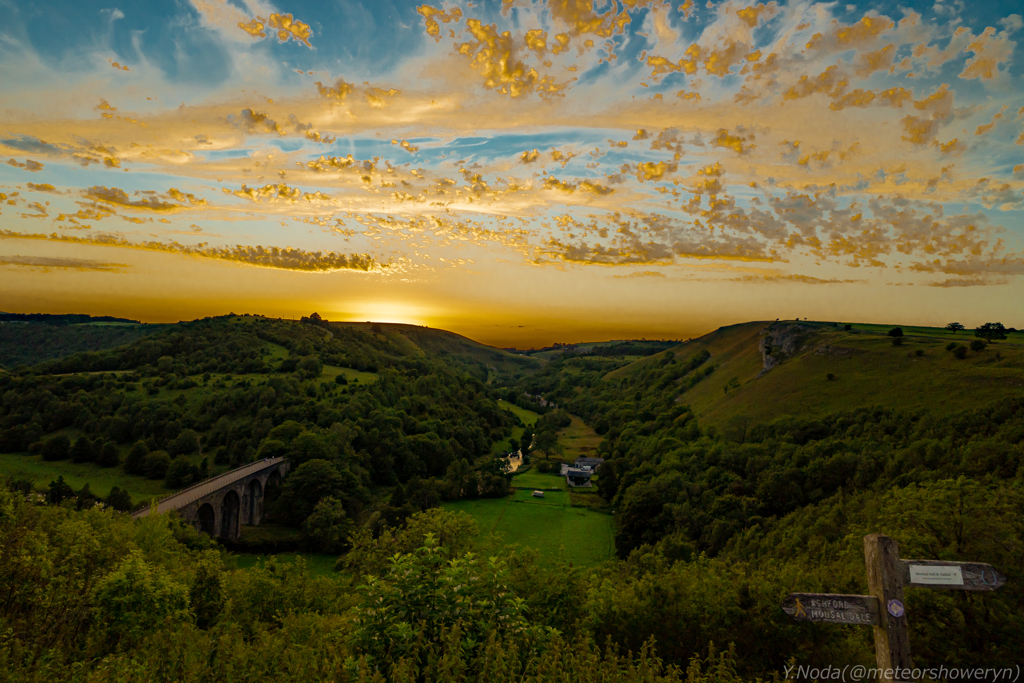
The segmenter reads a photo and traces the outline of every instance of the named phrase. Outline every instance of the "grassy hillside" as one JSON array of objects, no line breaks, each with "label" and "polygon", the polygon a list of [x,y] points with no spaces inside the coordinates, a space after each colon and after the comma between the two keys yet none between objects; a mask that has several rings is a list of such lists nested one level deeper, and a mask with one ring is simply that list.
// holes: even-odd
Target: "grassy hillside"
[{"label": "grassy hillside", "polygon": [[448,331],[412,325],[389,323],[330,323],[333,326],[356,329],[387,339],[407,353],[437,357],[460,366],[487,381],[492,381],[500,377],[507,380],[524,372],[535,370],[543,366],[543,360],[515,354],[479,343],[468,338]]},{"label": "grassy hillside", "polygon": [[[991,343],[983,351],[970,351],[960,360],[945,348],[951,343],[969,345],[975,338],[970,330],[953,333],[940,328],[903,327],[903,343],[895,347],[887,333],[893,326],[852,324],[848,331],[842,323],[790,322],[752,322],[722,328],[670,350],[675,358],[687,358],[705,350],[711,355],[706,363],[716,369],[679,398],[704,422],[721,426],[763,422],[786,416],[811,418],[866,405],[913,410],[922,408],[936,415],[947,415],[1011,394],[1024,394],[1024,333],[1009,333],[1008,339]],[[658,366],[669,352],[663,352],[607,374],[605,379],[622,380]],[[774,341],[771,355],[779,364],[766,371],[762,342],[769,335]]]}]

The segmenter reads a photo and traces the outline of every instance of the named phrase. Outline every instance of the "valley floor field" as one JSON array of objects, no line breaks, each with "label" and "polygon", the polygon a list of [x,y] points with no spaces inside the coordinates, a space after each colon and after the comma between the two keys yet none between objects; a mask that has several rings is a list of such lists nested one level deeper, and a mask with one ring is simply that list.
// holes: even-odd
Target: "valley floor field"
[{"label": "valley floor field", "polygon": [[[444,504],[445,509],[465,512],[473,517],[479,526],[478,542],[484,551],[491,542],[505,547],[513,544],[537,549],[543,562],[564,561],[579,567],[594,566],[614,556],[614,523],[611,515],[584,507],[571,507],[569,492],[547,490],[543,498],[535,498],[529,489],[517,489],[512,496],[505,498],[456,501]],[[564,488],[564,478],[554,475],[527,474],[513,479],[513,486],[523,485],[538,488]]]}]

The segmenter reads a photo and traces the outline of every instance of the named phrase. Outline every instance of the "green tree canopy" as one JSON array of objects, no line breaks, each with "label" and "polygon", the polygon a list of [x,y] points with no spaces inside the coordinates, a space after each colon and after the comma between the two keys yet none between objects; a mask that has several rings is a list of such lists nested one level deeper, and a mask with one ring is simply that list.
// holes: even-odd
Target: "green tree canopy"
[{"label": "green tree canopy", "polygon": [[44,460],[53,461],[65,460],[69,457],[71,444],[67,436],[62,435],[58,435],[46,441],[42,449],[42,456]]},{"label": "green tree canopy", "polygon": [[314,459],[300,465],[286,477],[277,504],[283,518],[289,523],[299,524],[309,516],[323,498],[330,497],[342,499],[348,490],[355,487],[351,475],[343,476],[332,462],[321,459]]},{"label": "green tree canopy", "polygon": [[975,336],[984,339],[989,342],[1006,339],[1006,330],[1002,323],[996,322],[988,322],[975,329]]},{"label": "green tree canopy", "polygon": [[106,576],[96,588],[94,598],[95,617],[103,630],[105,644],[110,651],[124,650],[137,643],[165,618],[185,620],[189,617],[189,592],[187,586],[176,583],[162,569],[147,562],[139,549],[132,549],[116,569]]}]

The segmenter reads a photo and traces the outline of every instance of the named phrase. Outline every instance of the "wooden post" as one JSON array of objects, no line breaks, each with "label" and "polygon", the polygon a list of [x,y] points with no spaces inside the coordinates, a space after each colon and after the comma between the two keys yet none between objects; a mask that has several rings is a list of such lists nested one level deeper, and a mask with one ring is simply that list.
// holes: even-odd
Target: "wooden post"
[{"label": "wooden post", "polygon": [[900,562],[898,544],[894,539],[880,534],[871,534],[864,537],[866,566],[869,592],[879,600],[879,623],[873,626],[877,667],[881,669],[885,678],[894,677],[893,669],[913,669],[910,652],[909,637],[904,605],[903,584],[904,569]]}]

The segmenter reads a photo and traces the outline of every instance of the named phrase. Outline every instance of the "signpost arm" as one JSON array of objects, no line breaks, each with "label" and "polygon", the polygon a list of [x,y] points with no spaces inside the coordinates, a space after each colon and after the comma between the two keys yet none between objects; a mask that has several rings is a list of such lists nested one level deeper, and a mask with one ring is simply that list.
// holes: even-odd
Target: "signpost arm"
[{"label": "signpost arm", "polygon": [[[879,624],[873,626],[877,667],[888,673],[897,668],[912,668],[906,616],[902,615],[903,591],[903,569],[899,560],[898,543],[892,538],[879,534],[871,534],[864,537],[866,566],[869,592],[879,600]],[[893,616],[888,607],[893,600],[898,601],[900,616]]]}]

